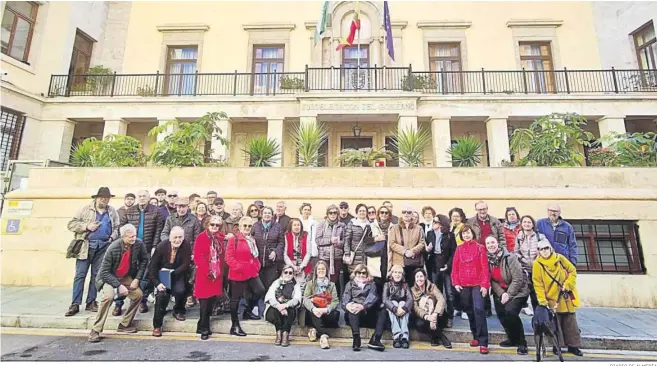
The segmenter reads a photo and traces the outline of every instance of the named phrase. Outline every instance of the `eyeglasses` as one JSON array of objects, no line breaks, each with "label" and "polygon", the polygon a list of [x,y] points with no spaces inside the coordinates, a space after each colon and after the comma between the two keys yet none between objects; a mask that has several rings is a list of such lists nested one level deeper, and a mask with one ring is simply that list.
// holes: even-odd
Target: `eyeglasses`
[{"label": "eyeglasses", "polygon": [[219,227],[222,225],[220,224],[214,223],[210,223],[209,226],[214,227]]},{"label": "eyeglasses", "polygon": [[338,208],[343,209],[348,209],[348,206],[341,206]]},{"label": "eyeglasses", "polygon": [[554,210],[548,209],[548,212],[551,213],[560,213],[560,210]]},{"label": "eyeglasses", "polygon": [[177,195],[169,195],[166,197],[172,198],[177,197]]},{"label": "eyeglasses", "polygon": [[251,228],[254,226],[252,225],[242,225],[243,228]]},{"label": "eyeglasses", "polygon": [[385,211],[380,211],[380,213],[378,214],[383,215],[389,215],[389,212]]},{"label": "eyeglasses", "polygon": [[376,214],[376,211],[368,211],[368,214]]},{"label": "eyeglasses", "polygon": [[332,215],[336,215],[339,213],[336,211],[331,211],[327,214]]},{"label": "eyeglasses", "polygon": [[412,211],[402,211],[402,214],[412,214]]},{"label": "eyeglasses", "polygon": [[252,209],[252,210],[249,211],[251,212],[257,212],[260,210],[256,209]]},{"label": "eyeglasses", "polygon": [[544,247],[542,248],[537,249],[540,251],[550,250],[550,247]]},{"label": "eyeglasses", "polygon": [[367,275],[367,272],[365,271],[359,271],[355,273],[358,275]]},{"label": "eyeglasses", "polygon": [[283,273],[286,275],[293,275],[293,271],[284,271]]}]

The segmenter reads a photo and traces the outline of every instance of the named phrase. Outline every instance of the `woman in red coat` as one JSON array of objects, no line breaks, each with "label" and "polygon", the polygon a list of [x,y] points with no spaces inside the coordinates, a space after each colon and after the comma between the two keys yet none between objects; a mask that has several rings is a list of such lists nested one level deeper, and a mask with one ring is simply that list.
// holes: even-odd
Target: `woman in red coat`
[{"label": "woman in red coat", "polygon": [[213,215],[210,219],[205,221],[205,231],[200,234],[197,238],[194,247],[194,261],[196,268],[194,295],[199,300],[200,306],[200,316],[197,327],[197,333],[201,333],[201,340],[207,340],[210,334],[210,317],[212,313],[214,302],[218,296],[222,295],[223,291],[223,272],[222,274],[224,259],[224,233],[220,230],[223,226],[223,221],[221,217]]},{"label": "woman in red coat", "polygon": [[230,334],[238,336],[246,336],[239,323],[238,314],[238,307],[240,298],[243,297],[247,300],[247,306],[245,312],[250,313],[258,302],[256,301],[264,295],[265,289],[259,278],[259,273],[261,266],[258,257],[259,253],[255,239],[250,235],[255,221],[249,217],[245,216],[239,220],[238,227],[239,231],[233,236],[229,237],[226,249],[226,261],[229,267],[228,278],[230,282],[230,302],[231,324]]},{"label": "woman in red coat", "polygon": [[488,259],[486,249],[476,241],[476,233],[471,225],[465,224],[459,234],[464,243],[456,248],[453,259],[452,270],[452,284],[460,294],[460,303],[467,314],[473,339],[470,343],[471,348],[479,346],[480,354],[488,354],[488,335],[486,311],[484,305],[490,286],[490,274],[488,266]]}]

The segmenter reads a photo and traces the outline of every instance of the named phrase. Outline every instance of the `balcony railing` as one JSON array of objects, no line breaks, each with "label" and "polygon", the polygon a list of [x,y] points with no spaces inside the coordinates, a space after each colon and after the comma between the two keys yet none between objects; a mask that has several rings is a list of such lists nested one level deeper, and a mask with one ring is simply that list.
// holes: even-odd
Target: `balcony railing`
[{"label": "balcony railing", "polygon": [[66,96],[192,96],[215,95],[271,95],[292,94],[315,91],[411,91],[429,94],[491,94],[514,95],[592,93],[610,94],[648,92],[657,92],[657,70],[568,70],[538,71],[528,70],[504,71],[426,71],[416,72],[410,67],[386,67],[346,68],[342,67],[318,68],[306,67],[305,72],[269,73],[238,73],[151,74],[63,75],[52,75],[48,93],[49,97]]}]

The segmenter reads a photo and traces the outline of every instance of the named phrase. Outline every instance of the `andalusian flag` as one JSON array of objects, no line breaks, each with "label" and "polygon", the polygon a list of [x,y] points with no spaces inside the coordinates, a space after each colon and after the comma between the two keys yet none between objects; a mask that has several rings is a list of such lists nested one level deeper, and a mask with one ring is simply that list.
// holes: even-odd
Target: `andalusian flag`
[{"label": "andalusian flag", "polygon": [[355,38],[356,32],[360,30],[360,23],[359,14],[360,16],[359,2],[356,2],[356,8],[353,19],[351,23],[349,35],[340,43],[336,49],[338,51],[342,49],[347,46],[352,46]]},{"label": "andalusian flag", "polygon": [[314,36],[314,46],[316,46],[318,42],[322,39],[326,31],[327,19],[328,13],[329,1],[325,1],[323,5],[321,14],[316,25],[316,30]]}]

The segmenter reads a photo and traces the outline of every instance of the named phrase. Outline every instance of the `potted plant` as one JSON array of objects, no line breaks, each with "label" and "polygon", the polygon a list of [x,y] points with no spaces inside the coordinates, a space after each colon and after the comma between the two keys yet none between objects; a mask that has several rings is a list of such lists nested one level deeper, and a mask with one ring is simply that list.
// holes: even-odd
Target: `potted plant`
[{"label": "potted plant", "polygon": [[152,88],[148,86],[144,86],[142,87],[137,87],[136,91],[137,95],[144,97],[155,96],[155,90]]},{"label": "potted plant", "polygon": [[101,65],[96,65],[88,70],[86,77],[87,90],[91,92],[94,95],[105,95],[110,94],[110,86],[113,82],[114,77],[111,69],[105,67]]},{"label": "potted plant", "polygon": [[249,158],[251,167],[270,167],[279,159],[280,151],[280,145],[275,139],[269,139],[265,136],[257,136],[248,141],[246,149],[241,149]]},{"label": "potted plant", "polygon": [[453,143],[451,147],[447,149],[447,154],[451,157],[452,165],[456,167],[476,167],[481,163],[483,143],[476,138],[471,136],[464,136],[466,137],[459,138]]},{"label": "potted plant", "polygon": [[602,145],[606,146],[611,150],[615,152],[616,156],[614,163],[621,166],[648,167],[653,167],[657,165],[657,134],[653,132],[644,132],[619,134],[615,132],[611,132],[594,143],[596,145]]},{"label": "potted plant", "polygon": [[316,123],[312,123],[295,125],[292,129],[292,141],[298,153],[299,159],[297,163],[298,166],[317,167],[319,164],[319,160],[323,157],[319,150],[328,137],[328,128],[322,123],[318,122]]},{"label": "potted plant", "polygon": [[410,129],[398,130],[395,134],[396,138],[391,144],[397,149],[399,160],[409,167],[419,167],[424,166],[424,151],[431,146],[431,136],[430,132],[423,128],[415,129]]},{"label": "potted plant", "polygon": [[417,90],[432,89],[436,89],[436,86],[431,75],[424,75],[412,74],[412,78],[413,82],[412,89],[410,84],[409,86],[409,80],[408,75],[404,76],[401,81],[403,90]]},{"label": "potted plant", "polygon": [[129,167],[144,166],[147,161],[142,151],[141,142],[134,137],[117,135],[111,135],[102,140],[94,138],[87,138],[74,147],[72,154],[71,161],[74,166],[83,167]]},{"label": "potted plant", "polygon": [[362,148],[360,149],[343,149],[338,157],[337,156],[336,162],[345,167],[373,167],[375,161],[381,159],[391,159],[390,153],[383,148],[379,150],[375,150],[371,148]]},{"label": "potted plant", "polygon": [[280,88],[283,89],[303,89],[305,88],[305,84],[303,79],[301,78],[293,77],[286,75],[280,78]]},{"label": "potted plant", "polygon": [[519,128],[514,130],[510,142],[510,150],[512,154],[517,155],[522,151],[526,151],[527,155],[518,160],[518,166],[581,166],[584,161],[584,156],[580,150],[580,146],[590,146],[593,139],[593,134],[583,129],[586,124],[586,119],[576,114],[564,114],[555,113],[541,117],[530,124],[529,128]]}]

